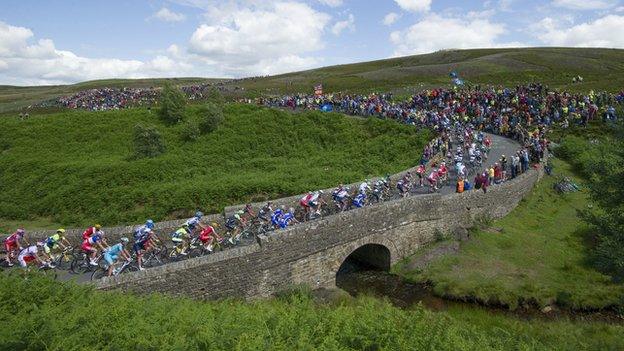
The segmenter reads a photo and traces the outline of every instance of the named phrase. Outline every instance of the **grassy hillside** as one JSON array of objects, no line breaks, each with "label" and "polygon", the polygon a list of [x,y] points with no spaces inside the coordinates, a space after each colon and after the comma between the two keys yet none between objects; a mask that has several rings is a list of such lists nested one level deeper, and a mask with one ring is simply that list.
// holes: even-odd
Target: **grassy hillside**
[{"label": "grassy hillside", "polygon": [[[389,121],[353,119],[337,114],[312,112],[294,115],[286,112],[236,104],[225,106],[225,119],[218,129],[194,142],[184,142],[180,136],[184,125],[166,127],[147,109],[132,109],[99,113],[72,111],[36,116],[26,121],[10,118],[0,118],[0,222],[7,220],[33,220],[44,226],[46,222],[72,226],[100,222],[107,225],[140,221],[149,216],[157,220],[188,215],[198,208],[210,213],[220,212],[226,205],[291,195],[405,169],[417,163],[424,143],[429,139],[429,131],[416,132],[415,128]],[[165,154],[153,159],[131,160],[132,130],[137,123],[156,125],[164,138],[167,150]],[[189,110],[194,119],[198,109],[196,105]]]},{"label": "grassy hillside", "polygon": [[588,247],[584,237],[588,227],[577,215],[577,211],[588,207],[587,190],[561,195],[553,191],[553,184],[562,176],[570,177],[578,184],[582,184],[582,180],[571,172],[571,167],[563,161],[555,160],[555,177],[547,177],[537,184],[533,192],[509,215],[474,234],[473,240],[463,243],[459,254],[446,256],[434,262],[424,271],[411,271],[408,264],[398,268],[400,274],[417,281],[431,281],[437,294],[461,298],[475,298],[486,303],[505,304],[514,309],[527,302],[542,307],[553,304],[576,309],[596,309],[624,304],[624,285],[612,283],[610,277],[594,270],[588,262]]},{"label": "grassy hillside", "polygon": [[429,312],[418,306],[408,310],[399,309],[386,302],[370,298],[346,299],[318,305],[307,294],[299,292],[276,299],[246,303],[239,301],[199,302],[183,298],[169,298],[161,296],[139,297],[118,293],[97,292],[85,287],[55,283],[35,278],[27,280],[0,275],[0,316],[0,350],[81,350],[86,349],[109,350],[391,350],[601,350],[624,348],[623,326],[592,322],[523,320],[492,314],[476,309],[455,309],[440,313]]},{"label": "grassy hillside", "polygon": [[[618,49],[574,48],[514,48],[502,49],[450,50],[421,55],[328,67],[274,76],[230,81],[225,83],[229,97],[253,96],[297,92],[312,92],[313,86],[322,82],[327,92],[347,91],[353,92],[392,91],[402,95],[419,88],[450,86],[449,73],[454,70],[470,84],[490,84],[511,86],[528,82],[539,81],[555,88],[577,91],[604,90],[615,92],[624,88],[624,50]],[[132,87],[161,86],[165,79],[145,79],[141,80],[101,80],[66,86],[42,87],[0,87],[0,112],[12,111],[49,98],[95,87]],[[174,84],[184,85],[204,82],[209,80],[196,78],[173,79]],[[577,75],[585,77],[582,84],[572,84],[571,78]],[[233,90],[240,86],[245,90]]]}]

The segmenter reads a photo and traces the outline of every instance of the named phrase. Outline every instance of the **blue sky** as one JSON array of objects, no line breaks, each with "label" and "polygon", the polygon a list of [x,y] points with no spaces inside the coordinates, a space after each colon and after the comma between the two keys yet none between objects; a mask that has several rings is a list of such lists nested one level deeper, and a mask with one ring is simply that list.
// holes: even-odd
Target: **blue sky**
[{"label": "blue sky", "polygon": [[3,0],[0,4],[0,84],[25,85],[71,83],[90,79],[191,76],[216,77],[240,77],[281,73],[329,65],[432,52],[443,49],[522,46],[579,46],[624,48],[624,0],[497,0],[475,1],[443,0],[197,0],[110,0],[104,1],[62,0]]}]

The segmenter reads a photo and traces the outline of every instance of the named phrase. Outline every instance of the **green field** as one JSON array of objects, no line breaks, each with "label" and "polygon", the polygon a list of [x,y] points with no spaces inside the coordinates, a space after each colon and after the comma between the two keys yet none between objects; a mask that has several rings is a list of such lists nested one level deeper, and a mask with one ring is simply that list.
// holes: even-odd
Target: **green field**
[{"label": "green field", "polygon": [[169,298],[158,295],[139,297],[118,293],[97,292],[87,287],[56,283],[36,278],[26,280],[1,274],[0,279],[0,298],[4,302],[0,307],[0,349],[7,350],[223,350],[530,350],[599,350],[624,348],[624,327],[595,322],[521,320],[476,309],[453,308],[445,312],[431,312],[417,306],[407,311],[373,298],[340,298],[321,304],[315,302],[306,291],[288,294],[276,299],[245,303],[240,301],[198,302],[183,298]]},{"label": "green field", "polygon": [[[185,124],[169,127],[160,122],[155,114],[145,109],[133,109],[100,113],[73,111],[35,116],[24,122],[16,118],[0,118],[0,216],[4,231],[19,221],[33,221],[33,226],[44,227],[60,224],[71,227],[97,222],[107,225],[139,222],[149,217],[158,220],[188,216],[198,208],[207,213],[220,213],[224,206],[291,195],[403,170],[417,163],[423,146],[430,139],[430,133],[390,121],[354,119],[338,114],[311,112],[294,115],[286,112],[247,105],[232,104],[225,107],[225,119],[218,129],[194,142],[186,142],[180,137]],[[137,123],[156,125],[164,138],[167,151],[158,158],[132,160],[132,129]],[[190,117],[195,119],[199,110],[196,106],[190,108]]]},{"label": "green field", "polygon": [[[392,91],[401,95],[412,93],[416,89],[450,86],[449,72],[457,71],[468,84],[486,84],[512,86],[529,82],[541,82],[553,88],[575,91],[604,90],[618,93],[624,86],[624,49],[570,48],[511,48],[500,49],[448,50],[427,54],[328,67],[274,76],[253,78],[224,82],[225,94],[228,98],[249,97],[289,93],[312,92],[313,86],[322,83],[326,92],[338,91],[363,93]],[[103,87],[139,87],[162,86],[166,79],[144,79],[140,80],[102,80],[64,86],[34,87],[20,87],[0,86],[0,113],[21,109],[40,101],[90,88]],[[178,78],[170,81],[177,85],[184,85],[220,81],[197,78]],[[572,77],[580,75],[585,79],[582,84],[572,84]]]}]

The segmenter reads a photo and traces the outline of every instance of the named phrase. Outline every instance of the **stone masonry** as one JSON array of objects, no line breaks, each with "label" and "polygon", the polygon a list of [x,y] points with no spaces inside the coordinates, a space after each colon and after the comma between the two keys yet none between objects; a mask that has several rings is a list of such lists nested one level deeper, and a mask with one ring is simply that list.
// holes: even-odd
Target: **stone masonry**
[{"label": "stone masonry", "polygon": [[229,297],[258,298],[269,296],[294,284],[306,284],[312,287],[334,287],[337,270],[347,257],[358,248],[367,244],[382,245],[389,250],[392,264],[416,251],[419,247],[434,240],[437,232],[450,233],[459,228],[469,227],[480,218],[501,218],[515,208],[520,200],[531,191],[534,185],[542,176],[542,167],[540,166],[512,180],[488,188],[488,192],[476,191],[446,195],[434,194],[408,197],[342,213],[322,219],[295,226],[259,239],[259,243],[149,269],[145,271],[130,273],[116,277],[105,278],[95,283],[97,288],[103,290],[115,289],[139,293],[160,292],[175,296],[188,296],[200,299],[213,299]]}]

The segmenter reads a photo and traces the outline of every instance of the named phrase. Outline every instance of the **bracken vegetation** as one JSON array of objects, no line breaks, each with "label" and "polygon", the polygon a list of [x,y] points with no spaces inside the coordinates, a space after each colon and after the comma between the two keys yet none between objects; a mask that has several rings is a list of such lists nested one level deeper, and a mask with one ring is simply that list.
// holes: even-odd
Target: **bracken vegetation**
[{"label": "bracken vegetation", "polygon": [[403,310],[375,298],[341,299],[318,305],[306,291],[295,291],[272,300],[244,303],[234,300],[199,302],[183,298],[170,298],[158,295],[139,297],[117,293],[97,292],[88,287],[57,283],[35,277],[28,280],[0,275],[0,316],[0,350],[81,350],[86,349],[109,350],[457,350],[598,349],[621,349],[624,345],[622,326],[611,326],[603,323],[559,321],[523,321],[478,310],[453,309],[442,313],[429,312],[418,306],[409,310]]},{"label": "bracken vegetation", "polygon": [[[218,107],[192,106],[188,108],[188,121],[196,121],[200,130],[193,143],[183,140],[186,123],[168,127],[148,109],[133,109],[98,113],[73,111],[32,117],[24,122],[14,118],[0,118],[0,140],[6,140],[0,160],[0,217],[6,220],[46,220],[68,226],[87,225],[97,221],[107,225],[139,222],[148,217],[158,220],[190,215],[196,208],[208,213],[218,213],[226,206],[253,200],[269,199],[360,180],[366,177],[399,171],[417,164],[423,145],[431,138],[431,133],[393,122],[374,119],[365,120],[317,112],[296,114],[244,105],[224,105],[222,122]],[[152,125],[159,130],[167,152],[157,157],[134,159],[133,154],[133,129],[136,124]]]}]

